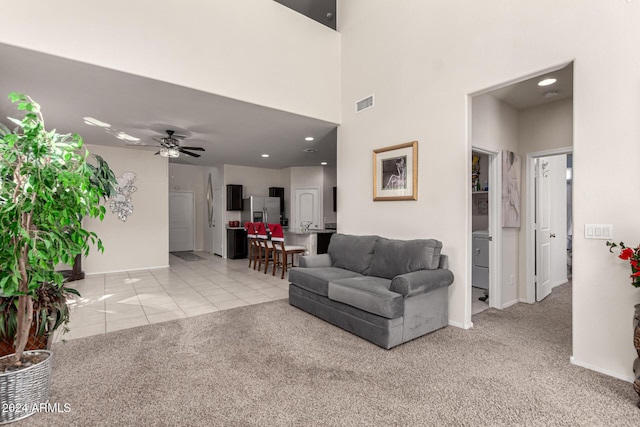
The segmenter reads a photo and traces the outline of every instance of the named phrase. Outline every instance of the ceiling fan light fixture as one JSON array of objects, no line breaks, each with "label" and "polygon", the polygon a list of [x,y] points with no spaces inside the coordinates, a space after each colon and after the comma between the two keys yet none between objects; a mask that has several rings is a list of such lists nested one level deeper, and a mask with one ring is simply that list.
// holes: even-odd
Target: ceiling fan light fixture
[{"label": "ceiling fan light fixture", "polygon": [[180,154],[178,149],[174,147],[162,147],[160,150],[160,155],[163,157],[171,158],[175,158],[179,157],[179,153]]}]

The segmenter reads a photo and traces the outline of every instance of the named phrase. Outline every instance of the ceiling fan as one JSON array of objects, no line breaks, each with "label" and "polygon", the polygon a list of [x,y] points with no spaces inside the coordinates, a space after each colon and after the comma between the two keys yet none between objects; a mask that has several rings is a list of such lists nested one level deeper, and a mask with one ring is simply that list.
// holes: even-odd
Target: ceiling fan
[{"label": "ceiling fan", "polygon": [[181,153],[194,157],[200,157],[200,154],[193,153],[190,151],[205,151],[205,149],[201,147],[196,147],[180,146],[179,141],[186,138],[186,136],[176,135],[174,130],[166,130],[167,136],[159,138],[153,138],[153,140],[160,143],[161,147],[159,151],[154,154],[166,157],[170,157],[172,158],[179,157],[180,152]]}]

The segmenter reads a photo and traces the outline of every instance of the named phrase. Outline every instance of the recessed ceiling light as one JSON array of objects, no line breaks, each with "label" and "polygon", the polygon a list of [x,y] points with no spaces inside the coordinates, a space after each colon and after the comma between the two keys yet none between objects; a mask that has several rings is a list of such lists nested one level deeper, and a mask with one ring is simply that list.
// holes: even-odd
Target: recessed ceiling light
[{"label": "recessed ceiling light", "polygon": [[546,78],[538,82],[538,86],[547,86],[555,83],[558,80],[555,78]]},{"label": "recessed ceiling light", "polygon": [[92,117],[84,117],[83,119],[85,124],[92,126],[97,126],[105,128],[109,128],[112,126],[108,123],[106,123]]},{"label": "recessed ceiling light", "polygon": [[327,165],[327,162],[321,162],[321,165]]},{"label": "recessed ceiling light", "polygon": [[264,158],[268,158],[269,156],[269,154],[262,154],[261,156]]},{"label": "recessed ceiling light", "polygon": [[306,141],[313,141],[314,139],[314,137],[308,136],[310,137],[306,137],[305,140]]},{"label": "recessed ceiling light", "polygon": [[125,141],[136,142],[140,141],[140,138],[134,137],[125,133],[126,132],[119,132],[116,134],[116,138],[120,139]]}]

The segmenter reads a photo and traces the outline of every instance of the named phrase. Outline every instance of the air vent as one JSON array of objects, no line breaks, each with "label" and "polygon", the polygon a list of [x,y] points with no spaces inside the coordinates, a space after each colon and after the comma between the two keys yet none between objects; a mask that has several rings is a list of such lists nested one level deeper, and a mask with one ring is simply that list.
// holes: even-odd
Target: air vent
[{"label": "air vent", "polygon": [[306,148],[302,150],[303,152],[310,153],[314,153],[318,151],[317,149],[313,148]]},{"label": "air vent", "polygon": [[367,109],[374,107],[374,95],[371,95],[361,100],[357,101],[356,102],[356,113],[358,113]]}]

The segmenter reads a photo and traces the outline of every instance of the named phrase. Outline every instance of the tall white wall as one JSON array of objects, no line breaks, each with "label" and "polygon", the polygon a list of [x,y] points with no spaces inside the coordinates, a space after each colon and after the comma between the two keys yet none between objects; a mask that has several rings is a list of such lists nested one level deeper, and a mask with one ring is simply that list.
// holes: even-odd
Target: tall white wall
[{"label": "tall white wall", "polygon": [[[64,1],[0,2],[0,16],[8,17],[0,28],[0,42],[180,85],[240,100],[333,122],[339,123],[340,69],[340,34],[273,1],[263,0],[166,0],[162,2],[147,0],[130,1],[124,0],[97,1],[63,0]],[[25,30],[26,20],[30,30]]]},{"label": "tall white wall", "polygon": [[195,209],[195,251],[203,250],[205,229],[204,228],[208,220],[206,211],[207,207],[205,192],[206,188],[202,177],[204,173],[204,168],[200,166],[188,165],[169,163],[169,191],[189,191],[194,193]]},{"label": "tall white wall", "polygon": [[101,239],[105,248],[104,253],[99,253],[94,247],[83,263],[83,269],[88,274],[166,267],[169,265],[168,229],[168,163],[166,158],[150,155],[145,151],[116,148],[97,145],[87,145],[90,152],[101,156],[106,160],[118,178],[125,172],[135,172],[137,177],[135,183],[137,190],[131,197],[134,210],[125,223],[121,221],[111,212],[107,203],[107,212],[102,223],[96,219],[85,219],[85,225],[88,230],[96,232]]},{"label": "tall white wall", "polygon": [[[640,242],[636,211],[640,211],[640,200],[628,195],[640,192],[640,182],[631,178],[621,183],[617,171],[632,176],[637,173],[640,154],[640,114],[637,42],[640,38],[640,2],[597,0],[582,3],[576,0],[523,2],[462,0],[454,2],[351,0],[338,3],[342,41],[342,125],[338,129],[339,222],[341,231],[357,234],[374,233],[396,238],[431,237],[442,240],[456,279],[449,291],[451,324],[468,326],[471,314],[464,303],[468,300],[470,229],[469,223],[468,172],[470,168],[470,136],[468,132],[468,95],[514,80],[536,74],[574,60],[574,228],[581,231],[586,223],[613,223],[615,240]],[[574,234],[573,281],[573,362],[620,377],[629,378],[635,354],[631,339],[633,305],[640,302],[640,293],[629,284],[629,266],[608,253],[602,240],[586,240],[578,233]],[[419,193],[417,201],[372,202],[372,149],[415,140],[419,141]],[[373,93],[376,97],[375,107],[356,116],[353,102]]]},{"label": "tall white wall", "polygon": [[[510,106],[487,94],[472,97],[472,146],[489,150],[500,153],[504,149],[520,154],[518,148],[518,112]],[[519,228],[501,228],[495,231],[502,234],[501,273],[501,307],[512,305],[518,301],[518,287],[516,282],[518,277],[519,237]],[[501,185],[500,181],[492,185]],[[471,176],[469,171],[467,177]]]}]

